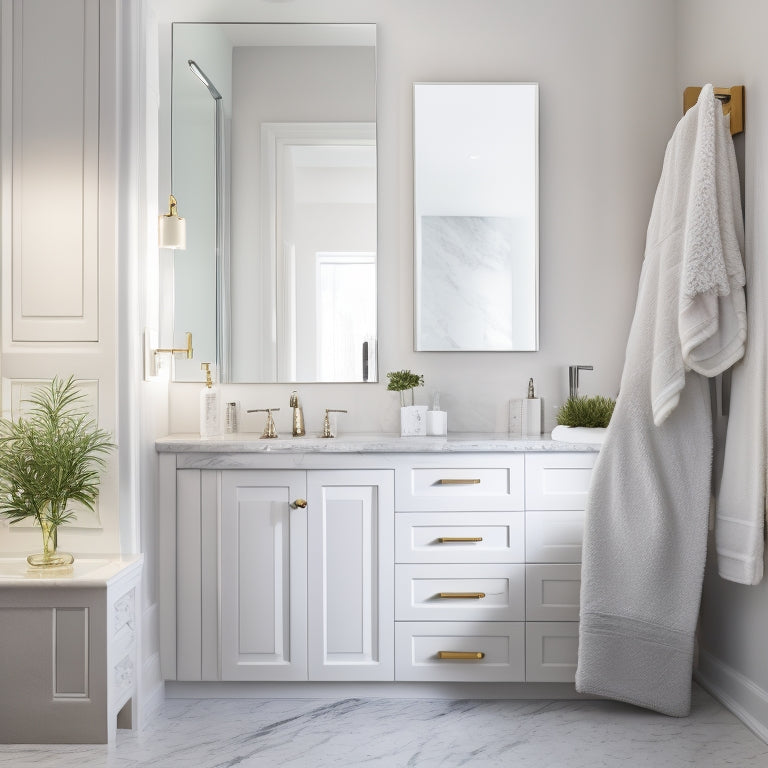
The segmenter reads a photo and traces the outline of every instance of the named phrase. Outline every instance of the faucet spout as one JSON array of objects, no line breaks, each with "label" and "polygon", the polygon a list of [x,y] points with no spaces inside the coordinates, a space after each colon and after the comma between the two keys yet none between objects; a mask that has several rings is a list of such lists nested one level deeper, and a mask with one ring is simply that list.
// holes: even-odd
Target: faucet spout
[{"label": "faucet spout", "polygon": [[296,437],[305,435],[305,428],[304,423],[303,410],[299,402],[298,394],[295,390],[291,393],[289,405],[293,410],[293,424],[292,435]]},{"label": "faucet spout", "polygon": [[574,398],[578,397],[579,379],[579,370],[592,370],[594,369],[592,365],[571,365],[569,368],[569,397]]}]

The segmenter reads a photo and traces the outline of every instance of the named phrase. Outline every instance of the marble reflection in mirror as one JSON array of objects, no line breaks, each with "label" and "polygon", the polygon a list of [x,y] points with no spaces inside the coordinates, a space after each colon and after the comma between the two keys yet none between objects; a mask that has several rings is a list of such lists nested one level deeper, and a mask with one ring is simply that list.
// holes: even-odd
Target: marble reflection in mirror
[{"label": "marble reflection in mirror", "polygon": [[[195,361],[176,363],[176,380],[199,380],[199,360],[217,359],[224,382],[376,381],[376,312],[377,235],[375,97],[375,24],[173,24],[173,187],[181,210],[188,220],[188,252],[175,255],[174,335],[181,338],[187,329],[194,333]],[[201,84],[190,82],[189,58],[212,77],[224,99],[219,204],[211,207],[211,174],[194,170],[215,158],[209,135],[180,97]],[[217,213],[221,228],[217,259],[216,238],[202,235],[215,227]],[[201,254],[188,259],[190,242]]]},{"label": "marble reflection in mirror", "polygon": [[538,349],[538,90],[536,83],[418,83],[414,88],[415,348],[419,351],[532,351]]}]

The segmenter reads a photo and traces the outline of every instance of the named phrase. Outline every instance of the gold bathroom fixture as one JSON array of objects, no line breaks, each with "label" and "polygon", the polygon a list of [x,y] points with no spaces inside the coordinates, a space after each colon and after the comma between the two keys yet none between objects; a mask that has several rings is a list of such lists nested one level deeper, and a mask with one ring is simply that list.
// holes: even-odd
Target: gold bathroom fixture
[{"label": "gold bathroom fixture", "polygon": [[177,354],[184,354],[187,359],[193,359],[192,332],[186,332],[186,348],[159,348],[152,350],[155,356],[162,353]]},{"label": "gold bathroom fixture", "polygon": [[438,659],[451,660],[480,660],[485,657],[485,653],[480,651],[475,652],[443,651],[438,651],[437,655]]},{"label": "gold bathroom fixture", "polygon": [[347,410],[343,409],[325,409],[325,413],[323,423],[322,438],[332,438],[336,436],[332,433],[329,416],[329,413],[347,413]]},{"label": "gold bathroom fixture", "polygon": [[[744,85],[737,85],[728,87],[717,87],[713,88],[715,96],[722,104],[723,114],[730,115],[730,131],[733,136],[744,131]],[[690,86],[684,89],[683,101],[684,113],[688,111],[697,101],[702,87]]]},{"label": "gold bathroom fixture", "polygon": [[292,435],[295,437],[305,436],[305,427],[304,423],[303,410],[300,404],[297,391],[294,390],[291,394],[289,402],[289,407],[293,408],[293,422]]},{"label": "gold bathroom fixture", "polygon": [[267,413],[266,423],[260,439],[272,439],[278,437],[272,413],[280,410],[280,408],[265,408],[261,409],[248,409],[246,413],[263,412]]},{"label": "gold bathroom fixture", "polygon": [[447,543],[470,542],[479,542],[483,541],[483,537],[440,537],[436,540],[440,543]]},{"label": "gold bathroom fixture", "polygon": [[161,214],[158,218],[158,247],[165,248],[182,250],[186,248],[186,220],[178,215],[177,202],[173,195],[169,195],[169,211],[165,214]]},{"label": "gold bathroom fixture", "polygon": [[486,593],[480,592],[438,592],[438,597],[442,599],[481,599],[486,597]]}]

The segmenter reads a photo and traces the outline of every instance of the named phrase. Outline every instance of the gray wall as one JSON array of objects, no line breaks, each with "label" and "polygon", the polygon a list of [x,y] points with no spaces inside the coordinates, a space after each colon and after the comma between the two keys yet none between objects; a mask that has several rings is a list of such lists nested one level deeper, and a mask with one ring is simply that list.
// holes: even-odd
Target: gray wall
[{"label": "gray wall", "polygon": [[[379,369],[383,383],[369,385],[303,385],[300,389],[309,431],[320,430],[323,407],[349,408],[348,429],[355,431],[397,431],[399,415],[397,395],[386,391],[385,372],[406,367],[425,375],[426,387],[418,396],[426,404],[431,390],[439,390],[453,431],[506,431],[509,398],[525,396],[528,377],[533,377],[544,402],[546,427],[554,425],[553,408],[567,397],[567,365],[574,363],[594,364],[595,371],[583,377],[583,393],[616,395],[642,260],[646,227],[666,143],[681,111],[681,96],[673,86],[675,7],[667,0],[536,0],[472,0],[386,0],[296,0],[289,4],[231,2],[214,4],[165,0],[159,10],[173,20],[376,22],[378,33],[379,263]],[[539,353],[413,353],[412,83],[419,81],[534,81],[540,84],[540,172],[541,348]],[[227,399],[238,399],[247,408],[282,406],[277,429],[290,429],[287,384],[227,387]],[[171,386],[171,431],[197,431],[197,384]],[[262,426],[254,414],[244,419],[243,429],[254,432]]]}]

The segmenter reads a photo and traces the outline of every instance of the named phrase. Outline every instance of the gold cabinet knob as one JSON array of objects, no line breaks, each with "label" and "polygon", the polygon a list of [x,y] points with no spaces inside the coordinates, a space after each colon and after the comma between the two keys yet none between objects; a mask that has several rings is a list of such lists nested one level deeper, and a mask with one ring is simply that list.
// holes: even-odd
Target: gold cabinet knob
[{"label": "gold cabinet knob", "polygon": [[290,506],[295,509],[298,508],[302,508],[302,509],[307,507],[307,500],[299,498],[292,502]]}]

